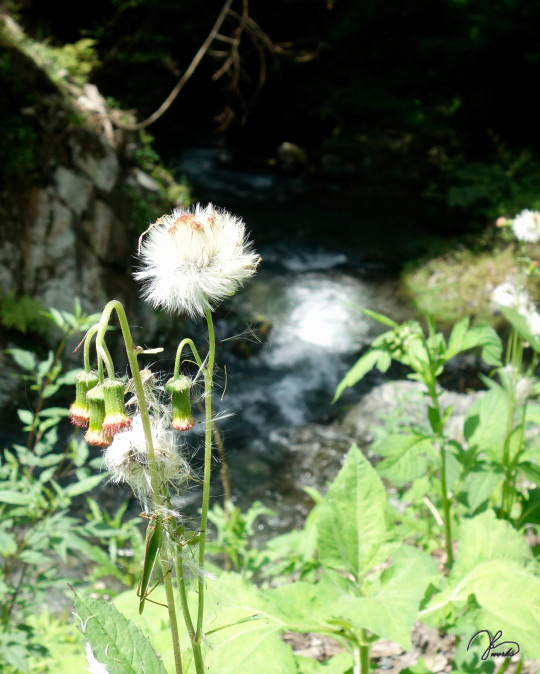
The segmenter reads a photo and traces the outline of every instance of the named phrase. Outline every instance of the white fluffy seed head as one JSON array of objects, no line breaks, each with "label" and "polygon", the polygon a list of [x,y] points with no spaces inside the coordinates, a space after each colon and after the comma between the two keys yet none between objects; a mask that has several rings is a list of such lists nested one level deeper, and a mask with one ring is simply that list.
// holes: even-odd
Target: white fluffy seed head
[{"label": "white fluffy seed head", "polygon": [[140,252],[142,266],[134,275],[136,279],[143,282],[143,298],[155,307],[160,307],[171,312],[186,313],[192,316],[203,315],[207,309],[212,309],[225,298],[234,294],[246,279],[254,275],[260,259],[248,241],[243,221],[224,210],[209,204],[204,208],[199,205],[189,210],[174,210],[172,214],[158,219],[143,240]]},{"label": "white fluffy seed head", "polygon": [[540,241],[540,212],[526,209],[518,214],[512,221],[512,229],[514,234],[518,240],[528,243],[534,243]]},{"label": "white fluffy seed head", "polygon": [[514,309],[520,313],[526,313],[530,307],[531,301],[526,291],[519,292],[515,284],[508,281],[500,284],[492,291],[491,300],[495,307],[502,307]]},{"label": "white fluffy seed head", "polygon": [[[152,493],[152,486],[148,460],[147,444],[143,429],[141,417],[138,413],[133,419],[131,428],[115,435],[112,443],[104,453],[104,460],[111,477],[111,481],[116,483],[125,482],[129,484],[138,498],[144,503]],[[176,444],[174,432],[168,430],[169,419],[164,417],[152,420],[151,427],[153,445],[160,483],[177,486],[188,479],[189,472],[189,466],[179,452]]]}]

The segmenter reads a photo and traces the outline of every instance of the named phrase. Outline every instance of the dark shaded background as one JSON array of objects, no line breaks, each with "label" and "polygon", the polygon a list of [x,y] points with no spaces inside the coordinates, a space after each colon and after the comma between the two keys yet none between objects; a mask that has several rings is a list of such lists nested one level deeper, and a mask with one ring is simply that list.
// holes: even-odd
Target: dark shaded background
[{"label": "dark shaded background", "polygon": [[[537,204],[540,49],[540,4],[524,0],[390,0],[386,1],[254,0],[249,5],[249,14],[274,45],[273,53],[266,51],[266,73],[260,92],[252,103],[259,81],[260,58],[255,44],[244,34],[240,47],[243,69],[240,91],[232,91],[227,75],[214,82],[212,76],[223,62],[221,57],[209,53],[172,107],[150,130],[165,161],[172,162],[182,149],[209,137],[235,151],[236,159],[249,166],[264,165],[283,141],[293,142],[308,151],[311,175],[320,171],[320,158],[330,153],[349,167],[342,178],[356,189],[398,197],[406,193],[417,198],[429,229],[444,233],[466,232],[483,227],[489,219]],[[137,109],[140,120],[153,111],[167,95],[206,36],[223,3],[189,0],[100,0],[90,3],[31,2],[22,0],[14,3],[20,21],[31,36],[58,44],[94,37],[102,65],[90,77],[105,95],[114,97],[124,107]],[[229,17],[220,33],[230,35],[237,21]],[[225,108],[234,116],[226,128],[219,130]],[[241,12],[241,1],[232,6]]]}]

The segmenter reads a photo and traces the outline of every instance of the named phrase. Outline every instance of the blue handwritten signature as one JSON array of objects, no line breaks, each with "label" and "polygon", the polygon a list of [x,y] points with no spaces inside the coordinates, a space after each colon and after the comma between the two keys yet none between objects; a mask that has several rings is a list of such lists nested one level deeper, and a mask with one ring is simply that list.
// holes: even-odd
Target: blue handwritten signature
[{"label": "blue handwritten signature", "polygon": [[[492,636],[488,630],[479,630],[470,640],[467,649],[468,650],[475,639],[481,634],[487,634],[489,640],[489,644],[480,659],[484,661],[489,657],[494,658],[509,658],[520,653],[520,647],[518,643],[512,641],[498,642],[503,637],[501,629]],[[494,651],[495,648],[500,648],[507,645],[507,650]]]}]

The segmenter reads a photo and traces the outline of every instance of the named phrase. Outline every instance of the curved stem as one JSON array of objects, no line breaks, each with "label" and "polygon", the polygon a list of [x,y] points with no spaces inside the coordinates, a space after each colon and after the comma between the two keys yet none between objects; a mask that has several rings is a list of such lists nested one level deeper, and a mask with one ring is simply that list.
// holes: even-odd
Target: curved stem
[{"label": "curved stem", "polygon": [[197,349],[193,341],[189,338],[184,338],[180,343],[177,349],[174,368],[173,376],[176,377],[179,375],[179,371],[181,363],[181,356],[183,349],[187,346],[189,346],[192,352],[196,362],[199,368],[203,368],[203,363],[201,359]]},{"label": "curved stem", "polygon": [[[150,419],[137,359],[137,352],[134,345],[126,315],[123,305],[116,299],[107,304],[102,313],[99,330],[95,341],[99,356],[105,348],[104,337],[112,312],[116,311],[122,332],[134,385],[148,452],[148,463],[154,503],[157,510],[163,505],[157,466],[152,438]],[[167,600],[167,604],[174,655],[176,674],[182,674],[182,668],[179,637],[172,582],[169,572],[171,565],[168,554],[166,537],[165,536],[160,552],[161,563]]]},{"label": "curved stem", "polygon": [[[203,490],[201,514],[201,535],[199,547],[199,570],[204,571],[204,563],[207,522],[209,503],[212,450],[212,397],[213,375],[215,356],[215,335],[211,312],[208,308],[206,314],[209,342],[208,363],[204,372],[205,386],[205,444]],[[202,638],[202,633],[204,613],[204,578],[201,574],[198,583],[198,610],[195,643],[200,645]]]},{"label": "curved stem", "polygon": [[97,323],[90,328],[86,334],[84,338],[84,368],[86,373],[90,373],[91,369],[90,356],[90,348],[92,339],[99,329],[100,325],[101,324]]}]

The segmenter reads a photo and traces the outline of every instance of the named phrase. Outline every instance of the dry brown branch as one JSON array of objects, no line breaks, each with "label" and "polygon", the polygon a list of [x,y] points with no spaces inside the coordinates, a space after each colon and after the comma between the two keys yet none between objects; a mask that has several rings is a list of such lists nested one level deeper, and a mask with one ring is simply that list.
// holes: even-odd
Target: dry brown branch
[{"label": "dry brown branch", "polygon": [[158,120],[170,106],[192,75],[217,35],[226,17],[230,10],[233,0],[226,0],[214,25],[207,37],[199,49],[188,67],[178,82],[169,95],[157,110],[145,120],[141,122],[129,125],[121,125],[123,129],[132,130],[139,130],[148,126]]}]

